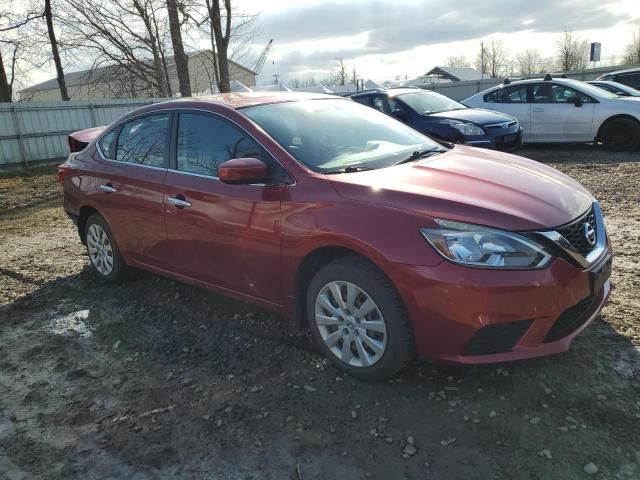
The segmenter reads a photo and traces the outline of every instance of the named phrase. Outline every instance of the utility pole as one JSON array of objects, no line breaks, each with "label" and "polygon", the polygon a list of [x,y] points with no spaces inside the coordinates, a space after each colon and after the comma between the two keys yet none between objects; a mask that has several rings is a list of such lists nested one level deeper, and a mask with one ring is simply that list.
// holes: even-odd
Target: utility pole
[{"label": "utility pole", "polygon": [[484,79],[485,64],[484,63],[484,45],[482,40],[481,43],[481,79]]}]

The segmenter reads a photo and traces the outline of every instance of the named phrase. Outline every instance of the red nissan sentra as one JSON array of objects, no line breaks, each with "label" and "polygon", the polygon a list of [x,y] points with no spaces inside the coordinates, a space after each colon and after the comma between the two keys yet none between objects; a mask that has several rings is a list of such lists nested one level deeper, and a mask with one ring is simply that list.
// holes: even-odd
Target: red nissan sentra
[{"label": "red nissan sentra", "polygon": [[420,358],[468,364],[516,360],[566,351],[574,337],[598,315],[610,292],[611,251],[600,207],[591,194],[573,179],[549,167],[510,154],[439,143],[388,116],[350,100],[322,95],[283,93],[242,93],[171,101],[135,110],[104,129],[70,136],[75,150],[89,144],[60,167],[59,175],[64,187],[64,208],[75,223],[97,274],[108,282],[120,279],[128,267],[141,268],[278,311],[309,327],[321,351],[339,367],[360,378],[381,379],[397,373],[417,354]]}]

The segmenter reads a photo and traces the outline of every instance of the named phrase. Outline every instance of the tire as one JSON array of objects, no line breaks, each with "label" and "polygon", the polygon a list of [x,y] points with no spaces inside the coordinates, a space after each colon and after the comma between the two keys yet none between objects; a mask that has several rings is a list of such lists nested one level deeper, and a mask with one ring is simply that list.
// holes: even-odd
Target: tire
[{"label": "tire", "polygon": [[[414,357],[415,349],[413,331],[402,301],[389,279],[375,266],[361,257],[351,256],[333,261],[318,271],[312,279],[307,289],[306,310],[310,329],[318,346],[325,356],[339,368],[356,377],[367,380],[383,380],[393,376],[406,367]],[[336,295],[340,295],[342,304],[336,299]],[[350,348],[344,348],[347,341]]]},{"label": "tire", "polygon": [[603,127],[601,135],[601,141],[606,149],[618,152],[635,150],[638,146],[640,142],[640,126],[634,120],[627,118],[619,118],[608,121]]},{"label": "tire", "polygon": [[115,282],[124,278],[126,274],[127,268],[119,252],[113,235],[108,225],[102,216],[98,214],[92,214],[87,220],[85,226],[85,240],[88,255],[94,271],[100,278],[108,282]]}]

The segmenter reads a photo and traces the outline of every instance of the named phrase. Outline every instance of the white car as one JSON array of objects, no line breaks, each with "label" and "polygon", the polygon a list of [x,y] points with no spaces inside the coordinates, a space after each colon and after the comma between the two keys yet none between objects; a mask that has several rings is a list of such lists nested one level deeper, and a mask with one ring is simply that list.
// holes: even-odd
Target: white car
[{"label": "white car", "polygon": [[636,149],[640,141],[640,99],[629,97],[623,98],[583,82],[570,79],[552,78],[548,75],[543,79],[536,79],[508,82],[481,92],[463,101],[467,106],[504,112],[517,118],[524,130],[523,143],[586,142],[602,142],[607,148],[617,151],[628,151]]}]

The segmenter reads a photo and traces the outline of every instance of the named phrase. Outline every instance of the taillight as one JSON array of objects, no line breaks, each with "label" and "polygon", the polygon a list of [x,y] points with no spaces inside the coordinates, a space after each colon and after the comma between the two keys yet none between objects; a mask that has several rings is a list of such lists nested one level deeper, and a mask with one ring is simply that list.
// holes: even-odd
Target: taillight
[{"label": "taillight", "polygon": [[59,182],[62,186],[64,184],[64,180],[66,176],[70,173],[71,173],[71,168],[69,164],[65,162],[65,163],[59,165],[57,173]]}]

